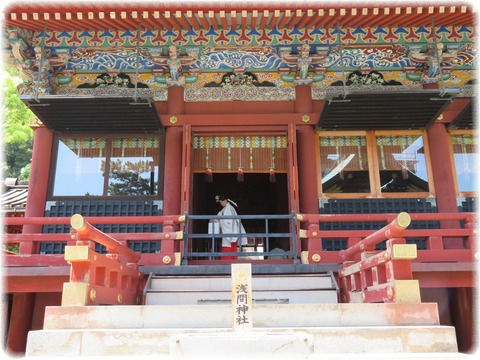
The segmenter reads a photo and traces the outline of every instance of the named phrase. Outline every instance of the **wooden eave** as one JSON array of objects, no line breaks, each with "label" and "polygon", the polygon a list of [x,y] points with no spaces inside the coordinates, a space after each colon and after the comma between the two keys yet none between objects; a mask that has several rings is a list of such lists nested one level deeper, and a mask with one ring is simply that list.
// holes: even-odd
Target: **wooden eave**
[{"label": "wooden eave", "polygon": [[92,96],[53,96],[46,95],[40,96],[36,99],[30,96],[22,95],[21,99],[43,123],[49,129],[58,133],[87,133],[93,131],[100,133],[163,133],[164,129],[152,98],[134,98],[127,96],[96,97]]},{"label": "wooden eave", "polygon": [[389,91],[363,92],[329,95],[318,120],[317,129],[322,130],[391,130],[414,129],[428,129],[456,95],[455,91],[442,93],[438,90],[421,90],[423,91],[397,92]]},{"label": "wooden eave", "polygon": [[225,30],[233,28],[250,28],[271,29],[275,26],[285,29],[332,27],[400,27],[409,26],[413,27],[450,26],[473,26],[475,22],[475,9],[470,2],[448,3],[443,4],[426,2],[415,4],[389,1],[388,6],[381,6],[373,2],[358,2],[351,5],[344,3],[323,5],[317,1],[308,1],[279,3],[255,1],[242,3],[226,3],[182,1],[167,1],[155,3],[131,2],[121,2],[97,3],[93,2],[75,3],[52,3],[41,1],[22,1],[14,3],[4,9],[1,15],[3,25],[41,31],[46,27],[48,31],[117,30],[133,29],[158,30],[165,29],[183,31],[203,29]]},{"label": "wooden eave", "polygon": [[474,114],[476,113],[477,103],[476,98],[472,98],[469,102],[448,125],[448,129],[472,129],[475,127],[475,123]]}]

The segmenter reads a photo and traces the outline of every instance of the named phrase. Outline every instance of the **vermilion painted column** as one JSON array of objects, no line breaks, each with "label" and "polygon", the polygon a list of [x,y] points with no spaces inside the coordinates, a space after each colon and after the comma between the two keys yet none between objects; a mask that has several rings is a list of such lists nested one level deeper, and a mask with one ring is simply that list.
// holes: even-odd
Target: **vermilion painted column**
[{"label": "vermilion painted column", "polygon": [[180,215],[181,207],[181,184],[182,180],[181,176],[182,172],[182,140],[183,136],[182,131],[182,127],[166,127],[165,146],[166,149],[165,154],[164,181],[164,194],[163,215]]},{"label": "vermilion painted column", "polygon": [[[181,210],[181,196],[182,162],[182,126],[172,126],[166,128],[165,147],[164,192],[164,206],[163,213],[166,215],[179,215]],[[184,114],[185,110],[184,92],[184,88],[180,86],[168,87],[168,97],[167,101],[168,111],[168,117]]]},{"label": "vermilion painted column", "polygon": [[[317,183],[315,140],[315,132],[313,126],[307,125],[297,126],[297,149],[298,179],[299,203],[300,213],[305,214],[319,214]],[[308,255],[307,263],[318,263],[321,259],[320,255],[322,248],[321,240],[316,238],[308,239],[302,242],[302,247],[301,251]],[[307,230],[319,231],[319,224],[309,224]],[[302,253],[302,260],[304,258]]]},{"label": "vermilion painted column", "polygon": [[13,303],[10,318],[6,348],[9,355],[22,355],[25,353],[28,333],[31,328],[35,298],[35,293],[18,293],[13,295]]},{"label": "vermilion painted column", "polygon": [[[48,186],[53,139],[53,135],[51,131],[43,126],[35,128],[30,176],[25,213],[25,217],[43,217],[46,203]],[[38,244],[28,243],[21,243],[19,249],[19,254],[27,254],[38,253]],[[42,233],[42,225],[25,225],[23,228],[23,233]]]},{"label": "vermilion painted column", "polygon": [[318,201],[317,181],[316,162],[316,147],[314,127],[309,125],[301,125],[297,127],[297,144],[298,154],[297,158],[298,168],[299,195],[300,211],[301,213],[310,214],[319,214]]},{"label": "vermilion painted column", "polygon": [[[458,212],[455,187],[453,168],[451,155],[449,150],[450,138],[445,124],[439,123],[434,123],[428,131],[428,137],[433,178],[435,186],[436,199],[438,212],[450,212],[454,213]],[[443,239],[444,248],[463,248],[461,241],[453,239]],[[441,228],[459,228],[458,221],[442,221],[440,224]]]},{"label": "vermilion painted column", "polygon": [[168,97],[167,101],[168,113],[170,115],[183,114],[185,111],[184,88],[180,86],[174,86],[168,88]]},{"label": "vermilion painted column", "polygon": [[[183,134],[181,126],[166,126],[165,147],[164,182],[164,186],[163,215],[180,215],[181,207],[182,162],[183,150],[182,141],[183,143]],[[169,87],[167,103],[168,117],[167,122],[173,116],[183,114],[185,110],[184,91],[184,87]],[[161,252],[163,256],[162,261],[166,264],[173,264],[165,262],[170,258],[172,262],[174,258],[174,253],[178,251],[179,242],[172,239],[167,241],[162,241],[162,247]],[[164,231],[175,231],[173,224],[164,224]]]},{"label": "vermilion painted column", "polygon": [[295,113],[311,113],[313,105],[311,93],[311,89],[310,85],[297,85],[295,88],[296,97],[295,100]]},{"label": "vermilion painted column", "polygon": [[[297,125],[297,152],[299,205],[300,213],[307,214],[319,214],[318,201],[318,194],[317,185],[315,135],[314,127],[311,125]],[[308,85],[297,85],[295,89],[296,90],[295,109],[295,113],[311,113],[313,108],[313,103],[311,93],[311,87]],[[301,242],[302,250],[308,252],[308,263],[315,263],[320,261],[321,243],[318,239],[309,239]],[[318,224],[305,225],[302,226],[308,226],[308,230],[314,231],[319,230]]]}]

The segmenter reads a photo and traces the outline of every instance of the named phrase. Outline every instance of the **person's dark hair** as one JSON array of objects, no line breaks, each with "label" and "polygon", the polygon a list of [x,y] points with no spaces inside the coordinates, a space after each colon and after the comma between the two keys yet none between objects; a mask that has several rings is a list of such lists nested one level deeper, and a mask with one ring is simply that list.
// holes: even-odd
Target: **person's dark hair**
[{"label": "person's dark hair", "polygon": [[223,195],[216,195],[215,198],[216,202],[220,202],[221,201],[226,200],[234,206],[238,208],[238,205],[233,201],[229,199],[229,198],[222,194]]},{"label": "person's dark hair", "polygon": [[223,194],[219,195],[217,195],[216,194],[215,199],[218,203],[220,201],[227,200],[227,197]]}]

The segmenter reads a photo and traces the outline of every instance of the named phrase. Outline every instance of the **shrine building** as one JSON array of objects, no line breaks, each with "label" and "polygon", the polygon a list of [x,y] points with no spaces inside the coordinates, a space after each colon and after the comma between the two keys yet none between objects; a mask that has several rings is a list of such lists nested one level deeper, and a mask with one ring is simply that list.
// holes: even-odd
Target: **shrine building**
[{"label": "shrine building", "polygon": [[[251,264],[252,298],[244,307],[253,307],[253,333],[263,330],[265,349],[282,338],[269,336],[286,328],[297,347],[288,349],[298,355],[372,352],[466,354],[477,348],[475,312],[475,269],[478,260],[476,215],[478,167],[475,115],[477,95],[476,9],[471,2],[325,2],[309,1],[194,2],[182,1],[144,2],[66,2],[20,1],[10,3],[1,12],[4,66],[14,66],[23,77],[17,93],[33,113],[34,146],[26,200],[19,211],[1,209],[4,223],[3,278],[4,349],[8,354],[32,356],[186,354],[197,339],[188,329],[212,336],[214,327],[229,341],[230,283],[234,265]],[[236,204],[236,214],[227,219],[241,223],[246,232],[222,230],[208,225],[223,220],[216,197],[223,195]],[[223,250],[222,239],[243,238],[231,252]],[[192,321],[187,326],[169,319],[169,313]],[[108,337],[118,339],[118,346],[109,345]],[[338,337],[328,330],[339,327]],[[132,323],[143,315],[143,324]]]}]

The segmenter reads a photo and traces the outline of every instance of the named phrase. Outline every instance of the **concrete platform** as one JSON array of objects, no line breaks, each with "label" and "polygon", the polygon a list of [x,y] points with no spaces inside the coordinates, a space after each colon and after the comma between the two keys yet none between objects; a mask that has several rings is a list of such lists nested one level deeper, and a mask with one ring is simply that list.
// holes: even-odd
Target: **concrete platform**
[{"label": "concrete platform", "polygon": [[[191,354],[195,343],[207,352],[214,351],[230,357],[232,338],[238,336],[229,329],[200,329],[114,329],[92,330],[52,330],[30,331],[28,338],[26,356],[93,356],[146,355],[161,354],[172,355],[171,344],[179,339],[185,345],[185,354]],[[441,326],[416,326],[360,327],[313,327],[291,328],[255,328],[249,341],[255,340],[251,347],[262,351],[268,351],[273,355],[278,347],[298,342],[297,336],[308,338],[308,348],[313,349],[309,355],[318,354],[364,353],[445,352],[457,353],[457,348],[454,328]],[[284,337],[285,345],[281,345],[278,341],[268,342],[277,336],[295,334],[295,337]],[[175,350],[173,354],[181,353],[183,348]],[[305,350],[300,352],[306,356]],[[298,351],[299,345],[294,346]],[[263,343],[262,338],[268,341]]]},{"label": "concrete platform", "polygon": [[[47,307],[45,312],[44,329],[102,329],[197,328],[200,324],[202,328],[232,328],[232,322],[231,305],[169,305],[165,306],[157,305],[150,306],[100,306],[78,307]],[[359,304],[256,304],[253,308],[253,326],[266,328],[285,327],[385,326],[399,326],[408,325],[412,326],[439,325],[438,309],[436,303]]]},{"label": "concrete platform", "polygon": [[46,307],[44,330],[30,331],[27,343],[26,356],[39,358],[78,357],[120,357],[182,359],[243,359],[247,358],[324,359],[361,359],[360,354],[368,354],[368,359],[380,358],[384,359],[407,354],[413,359],[429,358],[422,355],[434,353],[436,359],[458,357],[455,329],[449,326],[439,326],[437,303],[400,303],[396,304],[258,304],[253,306],[253,331],[245,333],[233,333],[232,328],[232,307],[228,305],[178,305],[62,307]]}]

